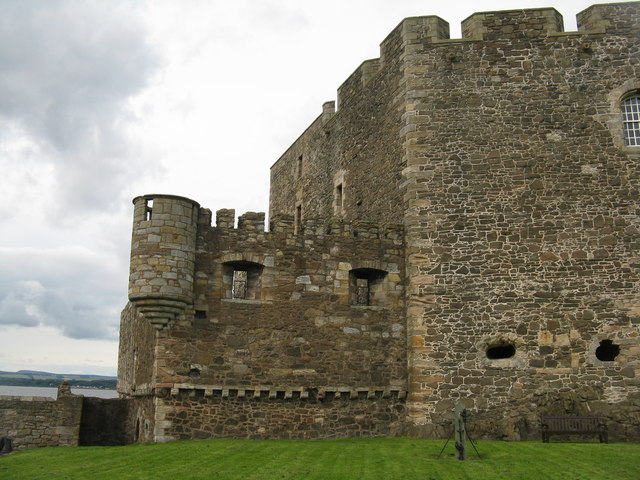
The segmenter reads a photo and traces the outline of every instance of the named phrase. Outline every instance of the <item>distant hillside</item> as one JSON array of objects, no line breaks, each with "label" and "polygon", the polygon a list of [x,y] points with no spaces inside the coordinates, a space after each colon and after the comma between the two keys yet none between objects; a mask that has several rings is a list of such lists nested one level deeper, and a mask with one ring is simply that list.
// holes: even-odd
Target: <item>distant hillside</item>
[{"label": "distant hillside", "polygon": [[17,386],[50,387],[58,387],[62,381],[67,380],[72,387],[86,387],[102,389],[115,389],[117,380],[116,377],[93,375],[69,374],[59,374],[37,371],[21,370],[17,372],[8,372],[0,371],[0,385]]}]

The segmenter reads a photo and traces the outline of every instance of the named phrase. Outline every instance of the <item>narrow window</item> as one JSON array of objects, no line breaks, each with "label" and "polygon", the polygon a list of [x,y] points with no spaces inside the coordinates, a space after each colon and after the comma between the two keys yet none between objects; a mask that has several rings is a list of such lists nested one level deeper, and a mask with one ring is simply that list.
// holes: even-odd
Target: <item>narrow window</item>
[{"label": "narrow window", "polygon": [[300,155],[297,160],[296,176],[297,178],[301,178],[303,173],[303,157],[304,156]]},{"label": "narrow window", "polygon": [[623,121],[623,134],[626,146],[640,146],[640,95],[636,93],[631,96],[623,100],[621,106]]},{"label": "narrow window", "polygon": [[601,340],[599,347],[597,347],[595,352],[597,360],[604,361],[614,361],[620,352],[620,348],[619,345],[615,345],[611,339]]},{"label": "narrow window", "polygon": [[147,199],[145,202],[145,213],[144,220],[147,221],[151,220],[152,216],[153,204],[153,199]]},{"label": "narrow window", "polygon": [[339,184],[335,187],[334,200],[334,214],[339,215],[343,213],[344,196],[343,193],[343,184]]},{"label": "narrow window", "polygon": [[370,297],[369,278],[356,278],[356,294],[355,303],[358,305],[370,305]]},{"label": "narrow window", "polygon": [[295,229],[294,234],[298,234],[302,233],[302,205],[298,205],[296,206],[295,215],[295,226],[294,224]]}]

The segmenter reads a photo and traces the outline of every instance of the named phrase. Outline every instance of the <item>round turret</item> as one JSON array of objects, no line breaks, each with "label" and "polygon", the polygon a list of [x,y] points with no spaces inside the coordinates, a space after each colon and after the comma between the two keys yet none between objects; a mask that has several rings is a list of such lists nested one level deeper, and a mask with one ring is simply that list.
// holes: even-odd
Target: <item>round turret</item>
[{"label": "round turret", "polygon": [[168,195],[145,195],[134,198],[134,215],[128,296],[138,309],[156,328],[161,328],[192,303],[193,295],[195,252],[199,206],[197,202],[184,197]]}]

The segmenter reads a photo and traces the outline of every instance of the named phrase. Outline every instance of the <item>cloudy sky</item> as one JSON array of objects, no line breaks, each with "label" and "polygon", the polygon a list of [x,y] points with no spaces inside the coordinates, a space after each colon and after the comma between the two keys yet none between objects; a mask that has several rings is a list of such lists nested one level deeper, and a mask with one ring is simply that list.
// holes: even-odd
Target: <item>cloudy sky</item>
[{"label": "cloudy sky", "polygon": [[119,314],[126,302],[132,197],[147,193],[169,193],[187,196],[214,210],[234,207],[237,213],[268,210],[269,167],[321,111],[322,102],[334,100],[336,89],[363,60],[379,56],[379,44],[404,17],[435,14],[450,22],[452,38],[460,37],[460,20],[477,11],[553,6],[565,16],[565,30],[575,30],[575,14],[593,3],[589,1],[474,1],[438,2],[410,0],[147,0],[0,0],[0,357],[0,370],[14,371],[24,369],[112,375],[116,373]]}]

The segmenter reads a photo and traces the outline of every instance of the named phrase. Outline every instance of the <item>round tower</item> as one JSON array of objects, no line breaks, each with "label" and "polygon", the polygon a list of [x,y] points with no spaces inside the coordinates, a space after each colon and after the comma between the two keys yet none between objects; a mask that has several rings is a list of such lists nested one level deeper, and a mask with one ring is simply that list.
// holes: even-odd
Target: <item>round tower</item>
[{"label": "round tower", "polygon": [[170,195],[154,195],[139,196],[133,199],[134,213],[128,297],[141,313],[157,328],[161,328],[192,304],[193,296],[195,253],[199,204],[188,198]]}]

